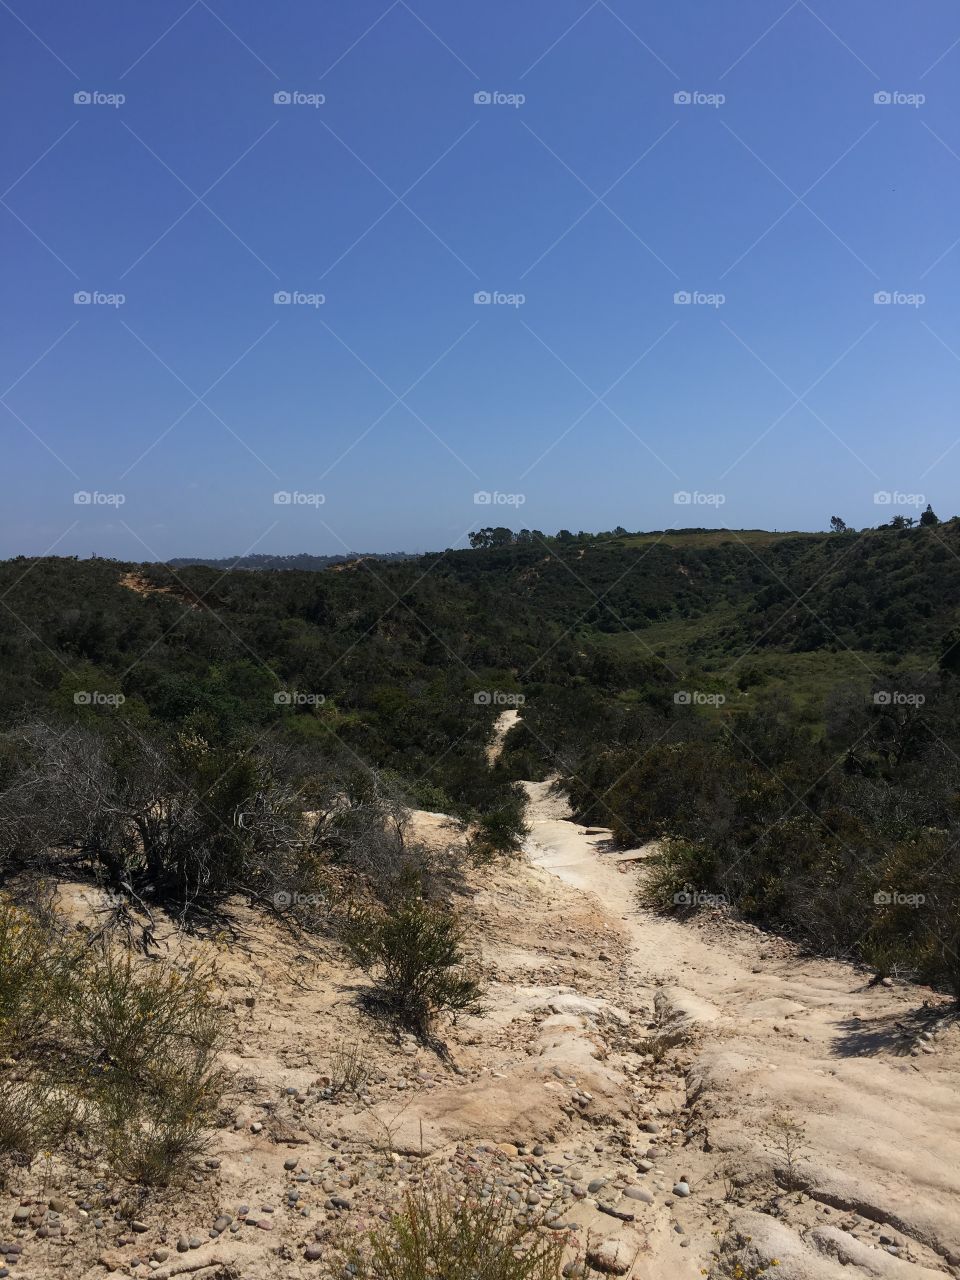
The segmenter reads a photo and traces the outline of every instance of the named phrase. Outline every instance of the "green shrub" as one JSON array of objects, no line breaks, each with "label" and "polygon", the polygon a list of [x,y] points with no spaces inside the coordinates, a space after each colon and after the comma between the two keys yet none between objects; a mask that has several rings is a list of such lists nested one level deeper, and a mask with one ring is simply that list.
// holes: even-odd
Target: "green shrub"
[{"label": "green shrub", "polygon": [[409,1029],[420,1035],[429,1035],[439,1014],[481,1013],[481,983],[464,950],[465,936],[460,919],[450,907],[428,903],[405,887],[386,908],[354,907],[343,922],[343,936],[352,954],[362,968],[373,973],[376,984],[375,1001]]},{"label": "green shrub", "polygon": [[183,1173],[190,1158],[201,1149],[204,1131],[218,1105],[225,1077],[216,1063],[222,1027],[221,1015],[210,999],[211,972],[196,963],[179,969],[167,961],[134,962],[129,954],[110,947],[86,948],[59,933],[51,921],[37,918],[7,903],[0,905],[0,1040],[17,1058],[7,1078],[0,1072],[0,1154],[31,1159],[41,1147],[55,1146],[71,1134],[105,1154],[112,1168],[141,1183],[163,1183]]},{"label": "green shrub", "polygon": [[524,1218],[518,1221],[512,1207],[504,1200],[480,1199],[472,1188],[463,1193],[436,1183],[409,1193],[402,1207],[386,1225],[373,1228],[366,1240],[350,1250],[348,1264],[357,1280],[491,1280],[559,1280],[565,1241],[562,1235],[543,1231],[535,1220]]}]

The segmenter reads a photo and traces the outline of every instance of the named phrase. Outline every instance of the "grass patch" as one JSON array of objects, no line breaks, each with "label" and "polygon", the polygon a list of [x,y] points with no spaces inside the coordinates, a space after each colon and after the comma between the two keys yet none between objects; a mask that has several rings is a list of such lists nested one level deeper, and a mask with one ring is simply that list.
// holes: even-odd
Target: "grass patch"
[{"label": "grass patch", "polygon": [[374,1227],[367,1237],[348,1250],[348,1266],[355,1280],[494,1280],[560,1280],[564,1242],[563,1235],[544,1232],[536,1218],[518,1216],[508,1203],[492,1197],[484,1201],[473,1189],[461,1194],[438,1183],[408,1193],[403,1205],[386,1225]]}]

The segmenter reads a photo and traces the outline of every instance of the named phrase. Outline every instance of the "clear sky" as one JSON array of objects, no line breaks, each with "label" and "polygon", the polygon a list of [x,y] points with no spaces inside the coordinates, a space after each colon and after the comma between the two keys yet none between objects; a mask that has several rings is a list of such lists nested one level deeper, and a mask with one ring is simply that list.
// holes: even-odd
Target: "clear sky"
[{"label": "clear sky", "polygon": [[[348,0],[153,0],[149,4],[0,0],[4,71],[0,225],[5,245],[0,366],[4,467],[0,554],[75,553],[142,559],[194,554],[444,548],[487,522],[547,530],[701,525],[822,529],[835,512],[859,527],[914,509],[875,503],[876,492],[928,499],[943,518],[959,511],[960,429],[960,14],[953,0],[723,0],[640,4],[623,0]],[[476,504],[476,492],[509,495],[515,502]]]}]

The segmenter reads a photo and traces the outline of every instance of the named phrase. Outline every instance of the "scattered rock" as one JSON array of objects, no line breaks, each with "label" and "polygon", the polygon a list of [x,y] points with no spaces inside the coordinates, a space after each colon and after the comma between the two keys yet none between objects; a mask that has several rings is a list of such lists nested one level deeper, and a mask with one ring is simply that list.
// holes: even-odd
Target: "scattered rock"
[{"label": "scattered rock", "polygon": [[630,1268],[631,1262],[628,1252],[622,1243],[614,1239],[607,1239],[594,1244],[588,1248],[586,1255],[586,1263],[601,1273],[608,1275],[621,1276],[626,1275]]}]

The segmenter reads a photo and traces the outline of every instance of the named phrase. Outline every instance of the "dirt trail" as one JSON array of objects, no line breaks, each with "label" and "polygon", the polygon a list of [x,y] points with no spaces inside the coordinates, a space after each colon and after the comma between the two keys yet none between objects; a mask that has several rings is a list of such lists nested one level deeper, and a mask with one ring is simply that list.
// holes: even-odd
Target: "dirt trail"
[{"label": "dirt trail", "polygon": [[[628,977],[619,979],[642,1004],[645,993],[657,1011],[658,1032],[689,1035],[682,1159],[693,1188],[683,1223],[701,1265],[713,1275],[755,1275],[775,1258],[781,1280],[828,1280],[841,1276],[901,1277],[905,1279],[957,1273],[960,1251],[960,1030],[942,1000],[920,987],[872,985],[862,971],[838,962],[805,957],[789,944],[721,918],[696,924],[658,917],[635,906],[634,892],[643,850],[624,857],[610,851],[609,832],[577,825],[548,783],[529,783],[527,858],[573,888],[590,895],[625,934],[628,946]],[[654,1235],[652,1275],[696,1275],[676,1265],[676,1251],[661,1233],[662,1255]],[[708,1259],[723,1239],[721,1264]]]}]

